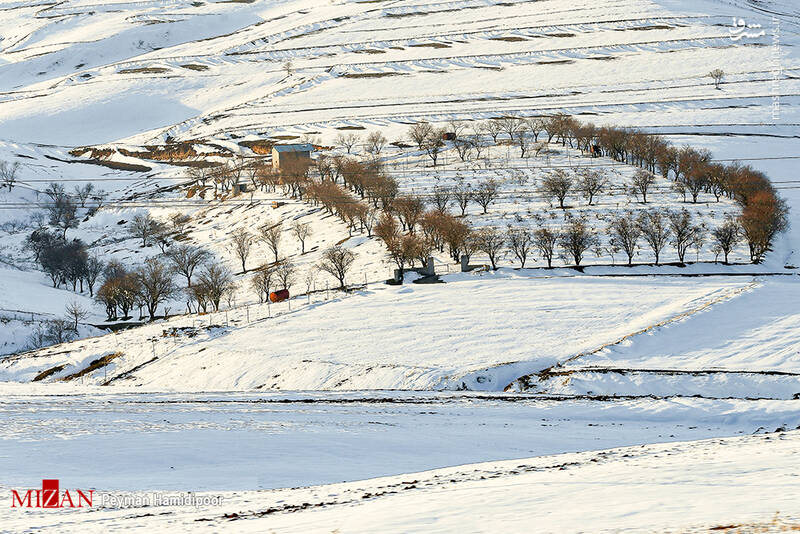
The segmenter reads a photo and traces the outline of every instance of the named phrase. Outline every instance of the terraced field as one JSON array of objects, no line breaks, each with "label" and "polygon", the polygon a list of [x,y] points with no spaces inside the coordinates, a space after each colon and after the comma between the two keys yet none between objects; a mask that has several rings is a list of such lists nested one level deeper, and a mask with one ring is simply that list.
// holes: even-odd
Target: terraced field
[{"label": "terraced field", "polygon": [[[473,118],[509,113],[529,114],[562,111],[599,123],[633,125],[674,133],[766,134],[790,135],[797,122],[798,87],[796,42],[798,9],[791,2],[780,0],[756,5],[737,2],[687,3],[632,0],[579,2],[466,0],[451,2],[338,2],[320,6],[310,2],[196,3],[173,2],[20,4],[6,5],[3,13],[22,22],[2,39],[0,114],[7,136],[67,144],[108,142],[125,138],[139,142],[177,138],[225,137],[257,133],[331,131],[347,125],[397,127],[416,119]],[[705,76],[712,66],[726,71],[720,91]],[[733,27],[734,16],[762,30]],[[773,98],[780,98],[780,111],[772,116]],[[78,127],[87,120],[94,124],[91,133]],[[40,128],[53,117],[58,127]],[[283,69],[287,60],[292,63],[291,75]]]}]

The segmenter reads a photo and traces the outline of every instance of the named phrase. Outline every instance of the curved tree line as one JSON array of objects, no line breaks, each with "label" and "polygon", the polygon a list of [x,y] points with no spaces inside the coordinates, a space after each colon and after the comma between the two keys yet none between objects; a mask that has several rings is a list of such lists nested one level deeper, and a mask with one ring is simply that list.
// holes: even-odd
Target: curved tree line
[{"label": "curved tree line", "polygon": [[[696,149],[688,145],[676,147],[662,136],[648,133],[638,129],[609,126],[598,127],[591,123],[583,123],[563,112],[552,116],[527,118],[509,117],[487,121],[481,130],[488,132],[505,132],[513,143],[524,144],[523,138],[537,139],[542,132],[549,142],[558,142],[565,146],[578,149],[595,157],[605,156],[619,162],[635,166],[652,175],[657,174],[672,181],[675,190],[696,204],[701,193],[713,194],[718,201],[724,195],[735,201],[742,210],[738,220],[741,234],[749,249],[751,261],[758,264],[770,248],[775,236],[788,228],[788,208],[764,173],[737,162],[723,163],[713,162],[711,152],[705,149]],[[639,174],[645,196],[647,189],[647,174]]]}]

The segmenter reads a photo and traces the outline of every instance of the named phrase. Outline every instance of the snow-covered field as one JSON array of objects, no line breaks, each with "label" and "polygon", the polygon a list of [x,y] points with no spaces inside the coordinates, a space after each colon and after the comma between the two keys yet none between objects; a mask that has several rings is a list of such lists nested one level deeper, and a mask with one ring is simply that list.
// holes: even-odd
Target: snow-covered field
[{"label": "snow-covered field", "polygon": [[[640,532],[776,531],[800,528],[800,484],[796,464],[800,440],[800,356],[797,271],[800,242],[798,170],[800,11],[793,0],[539,0],[347,0],[141,1],[47,0],[0,4],[0,161],[20,164],[18,183],[0,192],[0,492],[39,486],[42,478],[61,478],[63,487],[95,488],[98,498],[192,491],[224,498],[215,506],[121,506],[108,502],[83,511],[0,509],[0,532],[184,532]],[[710,244],[687,253],[693,264],[654,267],[652,253],[642,246],[629,269],[610,253],[605,236],[579,273],[558,257],[551,271],[535,256],[524,270],[506,253],[499,271],[461,273],[446,253],[435,256],[444,284],[385,286],[393,267],[380,240],[355,231],[317,207],[277,192],[260,192],[222,201],[186,197],[187,163],[132,156],[146,146],[184,140],[208,162],[257,157],[245,141],[309,139],[330,147],[340,133],[380,131],[393,143],[381,155],[403,194],[430,195],[434,187],[496,179],[500,194],[486,212],[472,203],[465,217],[475,227],[562,225],[567,216],[540,195],[535,184],[549,171],[589,165],[608,171],[609,185],[594,206],[572,193],[566,213],[583,216],[601,233],[616,212],[651,208],[686,209],[710,230],[740,209],[734,202],[702,192],[698,203],[687,203],[660,178],[643,206],[625,189],[635,168],[555,144],[528,158],[503,143],[486,150],[486,157],[462,162],[450,147],[435,170],[407,137],[414,121],[480,120],[507,115],[529,116],[563,111],[585,122],[634,127],[712,152],[719,163],[740,162],[766,172],[791,209],[792,228],[778,237],[762,265],[751,265],[743,243],[730,254],[733,265],[718,264]],[[206,248],[236,270],[237,291],[217,314],[183,314],[187,304],[179,297],[161,307],[174,317],[111,334],[101,329],[105,309],[87,294],[54,287],[24,246],[54,180],[70,190],[90,184],[105,195],[101,210],[79,209],[81,223],[66,236],[83,240],[93,254],[133,267],[160,252],[121,231],[136,214],[190,214],[189,242]],[[276,221],[309,223],[313,232],[302,253],[286,228],[281,253],[299,268],[292,301],[267,306],[248,289],[253,267],[272,260],[267,246],[257,243],[244,273],[230,247],[230,233]],[[89,310],[75,341],[23,353],[41,321],[62,316],[72,300]],[[333,279],[318,275],[307,297],[302,277],[337,243],[357,254],[347,294],[333,290]],[[90,145],[110,152],[96,161],[71,149]],[[718,90],[706,74],[715,67],[726,72]],[[669,246],[661,261],[677,261]]]},{"label": "snow-covered field", "polygon": [[[767,400],[633,399],[546,397],[506,394],[408,392],[292,393],[199,393],[143,394],[130,387],[117,394],[100,388],[87,389],[59,387],[24,388],[3,386],[2,414],[5,422],[0,437],[4,452],[0,462],[6,485],[23,486],[39,474],[56,473],[72,486],[111,490],[169,490],[192,491],[264,489],[334,483],[497,459],[511,459],[623,446],[768,432],[800,426],[800,408],[795,402]],[[82,451],[91,451],[96,462],[71,462]],[[21,454],[40,459],[34,463],[17,461]]]},{"label": "snow-covered field", "polygon": [[[582,352],[594,350],[630,334],[752,290],[758,285],[746,277],[653,278],[543,277],[502,270],[494,273],[475,273],[444,276],[445,284],[392,286],[378,284],[347,297],[326,301],[324,292],[310,304],[300,296],[293,304],[260,305],[200,318],[181,318],[108,336],[73,342],[0,361],[0,375],[6,380],[29,381],[42,372],[61,364],[65,367],[44,380],[57,381],[82,369],[88,362],[114,352],[123,352],[110,364],[80,377],[83,383],[119,385],[135,384],[156,390],[301,389],[444,389],[503,390],[517,377],[549,367]],[[171,328],[189,328],[170,336]]]},{"label": "snow-covered field", "polygon": [[[177,490],[124,491],[112,489],[98,490],[93,498],[103,505],[81,510],[37,510],[23,511],[4,507],[0,513],[4,526],[17,533],[45,530],[92,532],[372,532],[542,532],[715,532],[784,532],[798,528],[796,456],[800,450],[797,430],[763,435],[607,449],[465,465],[350,482],[266,491],[202,491],[193,493]],[[257,469],[276,460],[265,446],[251,464]],[[290,466],[302,470],[310,464],[302,448]],[[162,504],[167,499],[180,499],[186,505]],[[330,448],[310,462],[324,461]],[[241,448],[230,447],[234,457],[242,456]],[[347,444],[331,439],[330,447],[341,447]],[[69,484],[80,487],[79,478],[70,478]],[[172,458],[162,456],[165,471]],[[559,426],[565,430],[573,423],[560,422]],[[393,440],[391,446],[402,445],[403,441]],[[162,440],[153,445],[161,452]],[[377,459],[373,448],[368,459]]]}]

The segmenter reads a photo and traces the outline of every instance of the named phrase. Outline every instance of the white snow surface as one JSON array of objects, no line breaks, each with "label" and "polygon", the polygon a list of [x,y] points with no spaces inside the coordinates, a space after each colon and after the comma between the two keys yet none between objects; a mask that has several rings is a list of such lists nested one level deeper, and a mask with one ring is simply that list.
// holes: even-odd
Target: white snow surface
[{"label": "white snow surface", "polygon": [[199,492],[188,496],[218,500],[209,504],[174,506],[154,504],[158,498],[187,498],[186,492],[122,492],[97,489],[94,499],[107,503],[99,508],[54,512],[47,510],[20,511],[5,507],[0,512],[4,525],[22,533],[41,529],[65,532],[188,532],[209,531],[262,532],[430,532],[445,533],[522,532],[571,533],[585,532],[616,533],[709,532],[711,528],[736,525],[744,532],[783,532],[799,524],[796,456],[800,450],[800,437],[796,431],[734,438],[650,445],[474,464],[361,481],[269,491]]},{"label": "white snow surface", "polygon": [[[260,305],[200,318],[182,318],[97,338],[62,345],[0,361],[0,377],[6,380],[30,381],[35,375],[58,364],[70,364],[46,380],[57,380],[89,361],[118,350],[124,355],[81,379],[86,383],[100,384],[118,376],[110,385],[132,383],[159,390],[208,391],[234,389],[457,389],[502,390],[520,375],[537,371],[582,352],[593,350],[643,328],[753,289],[753,282],[747,277],[668,278],[540,277],[510,270],[445,276],[445,284],[390,286],[378,284],[348,296],[325,302],[324,291],[309,305],[304,297],[293,299],[294,304]],[[176,336],[166,335],[170,328],[190,328]]]},{"label": "white snow surface", "polygon": [[[158,253],[121,232],[124,222],[145,211],[162,218],[179,211],[192,215],[191,239],[236,267],[228,242],[230,231],[278,220],[310,222],[314,232],[304,255],[287,236],[283,253],[307,273],[327,246],[341,242],[359,256],[348,282],[369,285],[346,294],[322,289],[332,281],[319,277],[313,293],[276,306],[259,305],[246,287],[252,272],[236,273],[239,288],[229,308],[211,315],[181,315],[147,325],[0,359],[0,493],[39,485],[42,478],[61,477],[63,487],[95,488],[98,496],[146,497],[154,490],[223,496],[221,506],[104,506],[82,511],[0,509],[0,532],[111,532],[705,532],[715,526],[738,525],[742,532],[776,531],[800,521],[798,472],[800,368],[797,268],[800,245],[798,162],[800,11],[792,0],[447,1],[263,0],[223,2],[66,0],[3,3],[0,7],[0,160],[21,163],[19,184],[0,191],[0,353],[22,351],[34,322],[62,315],[73,298],[93,311],[87,323],[103,320],[102,308],[86,295],[53,288],[22,244],[35,226],[31,216],[49,182],[61,181],[68,189],[90,183],[108,193],[107,206],[67,232],[101,255],[133,266]],[[732,252],[733,266],[718,265],[708,245],[690,266],[652,266],[650,252],[641,249],[630,269],[602,250],[581,274],[562,265],[547,271],[536,258],[522,271],[506,256],[499,271],[444,275],[444,285],[381,285],[392,269],[380,241],[355,233],[310,205],[271,192],[220,202],[185,198],[183,193],[163,190],[186,179],[186,167],[121,154],[172,139],[187,141],[201,154],[224,150],[253,158],[240,141],[311,134],[327,145],[340,132],[381,130],[391,141],[405,140],[411,122],[484,119],[514,112],[524,116],[559,111],[596,123],[643,128],[681,144],[710,148],[718,161],[738,160],[766,172],[792,208],[792,228],[778,239],[762,265],[748,265],[744,245]],[[685,208],[710,228],[739,208],[703,193],[698,204],[685,203],[660,179],[647,207],[623,193],[632,168],[556,146],[533,158],[519,158],[512,147],[492,148],[492,164],[459,161],[450,149],[435,172],[417,150],[388,148],[383,157],[403,192],[426,195],[437,185],[497,178],[501,197],[486,213],[471,205],[465,216],[475,226],[531,225],[534,213],[556,226],[564,216],[535,193],[535,183],[550,166],[600,165],[612,172],[611,186],[594,207],[571,197],[569,213],[585,215],[596,230],[618,209]],[[70,155],[70,148],[93,144],[113,151],[104,162]],[[765,30],[765,35],[732,40],[737,19]],[[101,357],[119,353],[111,363],[65,382]],[[258,244],[247,269],[271,260],[266,247]],[[705,74],[715,67],[727,73],[718,91]],[[440,255],[436,268],[449,274],[456,266]],[[165,306],[178,314],[186,305],[177,298]],[[86,324],[81,336],[100,334]]]}]

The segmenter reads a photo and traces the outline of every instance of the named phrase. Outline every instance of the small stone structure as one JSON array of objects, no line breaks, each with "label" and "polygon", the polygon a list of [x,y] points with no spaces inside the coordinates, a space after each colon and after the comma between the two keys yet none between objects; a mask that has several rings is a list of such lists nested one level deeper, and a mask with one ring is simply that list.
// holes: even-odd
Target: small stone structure
[{"label": "small stone structure", "polygon": [[307,144],[296,144],[274,145],[272,149],[272,162],[273,168],[277,169],[295,166],[299,164],[311,165],[311,154],[314,149],[313,145]]}]

